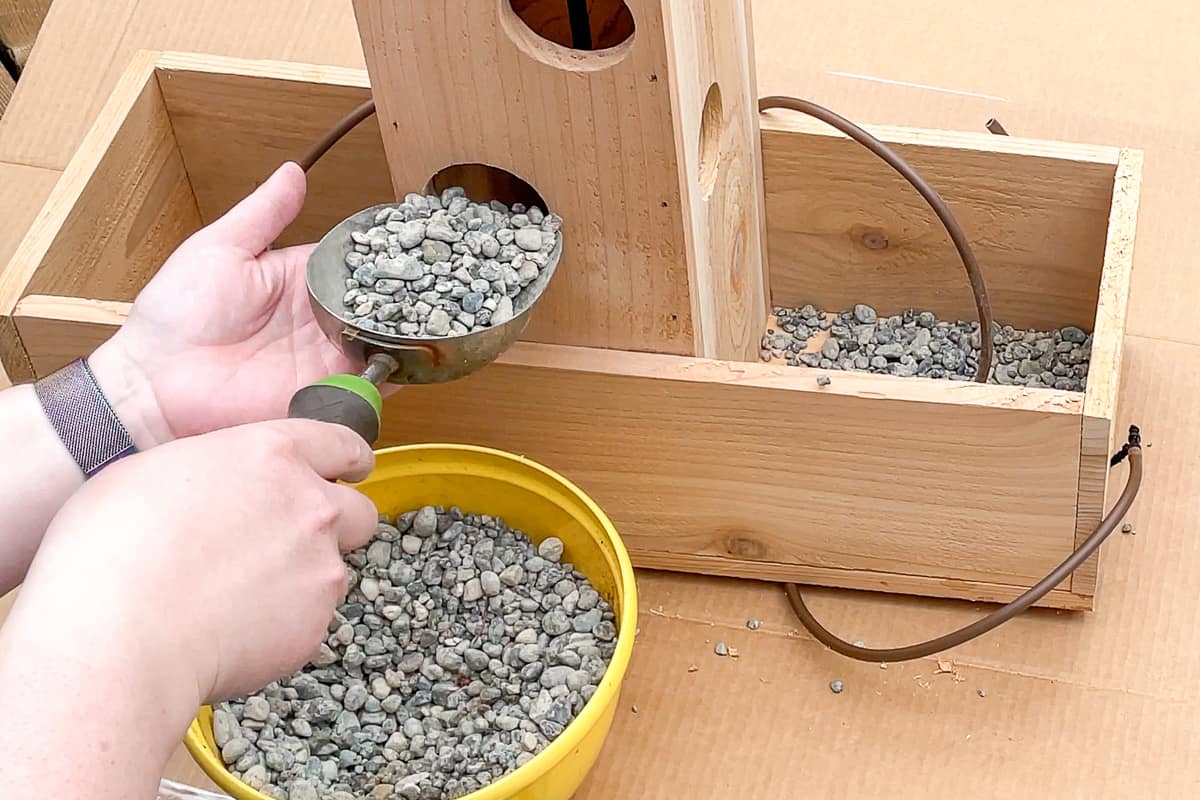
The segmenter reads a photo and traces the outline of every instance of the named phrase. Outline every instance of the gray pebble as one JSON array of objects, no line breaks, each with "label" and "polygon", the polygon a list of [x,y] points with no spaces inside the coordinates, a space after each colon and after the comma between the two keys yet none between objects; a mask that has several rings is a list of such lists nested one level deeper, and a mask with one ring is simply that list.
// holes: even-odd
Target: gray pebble
[{"label": "gray pebble", "polygon": [[757,619],[751,618],[746,622],[746,627],[751,630],[756,630],[760,628],[761,622]]},{"label": "gray pebble", "polygon": [[464,585],[463,598],[464,602],[473,603],[481,599],[483,595],[482,583],[479,578],[472,578]]},{"label": "gray pebble", "polygon": [[432,310],[426,326],[426,333],[430,336],[445,336],[450,333],[451,319],[447,312],[440,308]]},{"label": "gray pebble", "polygon": [[836,694],[840,694],[844,690],[844,686],[843,681],[839,680],[833,680],[830,684],[830,691]]},{"label": "gray pebble", "polygon": [[245,719],[261,722],[266,721],[270,714],[270,706],[268,702],[264,697],[258,696],[252,696],[246,700],[244,706],[242,714]]},{"label": "gray pebble", "polygon": [[863,304],[859,304],[854,307],[853,313],[855,318],[859,323],[866,324],[873,324],[877,319],[877,313],[873,307]]},{"label": "gray pebble", "polygon": [[484,571],[480,576],[480,581],[483,593],[489,597],[494,597],[500,594],[502,589],[502,583],[499,576],[495,572],[489,571]]},{"label": "gray pebble", "polygon": [[724,641],[718,641],[714,648],[714,653],[719,656],[728,656],[730,651],[727,645]]},{"label": "gray pebble", "polygon": [[538,555],[548,561],[557,562],[562,558],[564,550],[564,546],[562,541],[556,537],[548,537],[538,544]]},{"label": "gray pebble", "polygon": [[236,717],[227,710],[219,708],[214,710],[213,723],[214,740],[218,748],[223,748],[227,743],[238,735],[240,730]]}]

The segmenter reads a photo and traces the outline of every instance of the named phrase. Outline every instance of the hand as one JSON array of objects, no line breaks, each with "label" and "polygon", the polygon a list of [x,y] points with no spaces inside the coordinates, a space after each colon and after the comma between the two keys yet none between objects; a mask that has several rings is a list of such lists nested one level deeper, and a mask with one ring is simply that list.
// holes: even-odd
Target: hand
[{"label": "hand", "polygon": [[192,704],[242,695],[300,667],[314,654],[346,589],[346,573],[340,552],[364,545],[376,529],[377,511],[364,494],[330,479],[362,480],[373,468],[373,455],[363,441],[345,427],[305,420],[283,420],[239,427],[178,441],[113,464],[77,492],[51,524],[18,602],[39,617],[74,618],[88,631],[80,637],[99,637],[104,653],[138,652],[140,668],[196,690]]},{"label": "hand", "polygon": [[309,305],[304,270],[312,245],[272,251],[267,249],[298,213],[305,197],[306,179],[298,165],[286,162],[270,179],[225,215],[184,242],[139,295],[126,324],[89,359],[99,383],[141,451],[171,439],[283,416],[293,391],[314,380],[357,367],[320,331]]}]

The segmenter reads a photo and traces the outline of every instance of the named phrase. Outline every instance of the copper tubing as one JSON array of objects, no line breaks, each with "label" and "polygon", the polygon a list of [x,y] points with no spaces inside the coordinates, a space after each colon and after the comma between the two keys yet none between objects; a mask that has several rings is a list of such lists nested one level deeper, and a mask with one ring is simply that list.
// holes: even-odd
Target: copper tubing
[{"label": "copper tubing", "polygon": [[315,163],[331,148],[351,130],[375,112],[375,102],[372,98],[362,103],[343,118],[307,151],[297,162],[306,173],[310,170]]},{"label": "copper tubing", "polygon": [[980,351],[975,378],[977,382],[986,383],[991,369],[994,346],[992,333],[993,321],[984,280],[976,258],[961,226],[941,197],[914,169],[889,147],[868,132],[832,111],[809,101],[785,96],[762,97],[758,102],[759,111],[781,108],[807,114],[831,126],[866,148],[890,166],[912,185],[930,206],[947,231],[960,257],[967,275],[974,298],[980,325]]},{"label": "copper tubing", "polygon": [[951,633],[923,642],[901,647],[876,649],[859,646],[841,639],[817,621],[805,603],[796,585],[788,584],[785,588],[791,607],[803,625],[818,641],[838,653],[861,661],[895,663],[924,658],[957,646],[987,633],[1028,609],[1069,576],[1098,549],[1105,539],[1114,531],[1133,503],[1142,481],[1142,455],[1139,431],[1131,427],[1129,442],[1122,451],[1128,455],[1129,472],[1124,490],[1113,507],[1083,544],[1040,581],[1017,598],[977,621]]}]

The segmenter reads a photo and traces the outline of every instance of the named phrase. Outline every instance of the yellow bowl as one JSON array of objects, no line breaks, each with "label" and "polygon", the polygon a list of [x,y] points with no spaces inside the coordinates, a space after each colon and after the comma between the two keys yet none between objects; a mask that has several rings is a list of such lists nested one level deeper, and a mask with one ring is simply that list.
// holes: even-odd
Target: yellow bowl
[{"label": "yellow bowl", "polygon": [[[560,475],[528,459],[491,449],[463,445],[425,444],[379,450],[375,471],[357,487],[387,514],[427,505],[458,506],[465,511],[502,517],[509,526],[527,533],[535,542],[552,535],[564,541],[564,559],[573,562],[615,609],[618,631],[615,653],[597,690],[580,713],[550,745],[524,765],[487,786],[468,795],[462,800],[569,800],[594,764],[608,733],[618,704],[620,688],[630,659],[636,628],[637,603],[634,573],[625,547],[607,516],[587,495]],[[272,800],[239,780],[225,768],[213,738],[211,707],[202,707],[187,732],[184,743],[200,767],[223,790],[238,800]]]}]

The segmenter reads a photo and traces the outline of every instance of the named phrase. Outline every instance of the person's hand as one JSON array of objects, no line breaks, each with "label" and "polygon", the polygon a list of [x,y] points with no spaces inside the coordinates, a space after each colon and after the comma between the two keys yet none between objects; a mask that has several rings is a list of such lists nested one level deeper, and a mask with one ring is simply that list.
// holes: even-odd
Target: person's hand
[{"label": "person's hand", "polygon": [[245,694],[301,667],[315,652],[346,589],[346,572],[341,552],[365,545],[376,528],[377,512],[370,500],[352,487],[329,482],[333,479],[361,480],[372,470],[374,457],[367,445],[346,427],[306,420],[282,420],[241,426],[177,441],[115,463],[81,488],[54,518],[30,571],[17,608],[77,624],[85,629],[71,637],[99,639],[101,653],[77,641],[68,648],[103,663],[110,654],[137,653],[138,666],[177,685],[195,680],[195,703]]},{"label": "person's hand", "polygon": [[293,391],[315,380],[356,367],[320,331],[308,303],[304,270],[312,245],[269,251],[268,247],[297,215],[305,198],[306,182],[301,168],[290,161],[274,173],[270,179],[225,215],[184,242],[139,295],[126,324],[88,360],[103,390],[142,451],[170,439],[283,416]]}]

